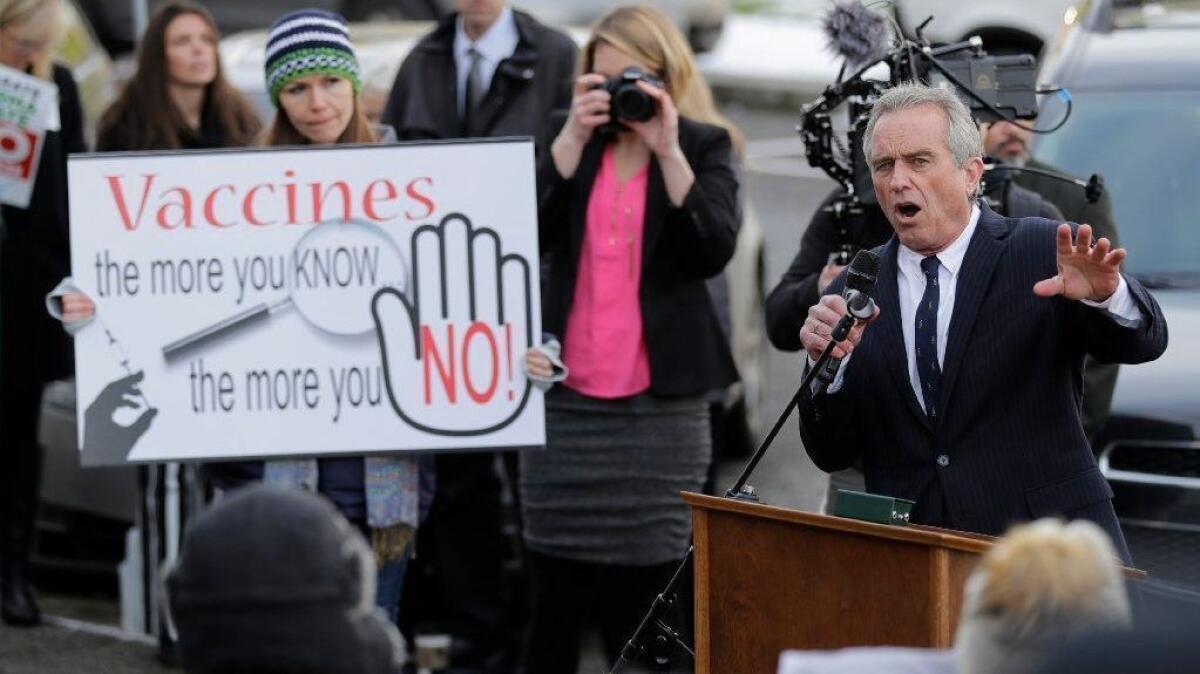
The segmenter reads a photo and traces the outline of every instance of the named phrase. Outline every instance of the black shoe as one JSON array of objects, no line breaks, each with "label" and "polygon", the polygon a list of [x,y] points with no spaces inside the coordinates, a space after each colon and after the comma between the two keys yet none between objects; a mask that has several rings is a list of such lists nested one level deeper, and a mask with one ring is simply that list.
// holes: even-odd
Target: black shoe
[{"label": "black shoe", "polygon": [[27,576],[27,565],[18,561],[10,563],[6,560],[4,564],[4,572],[0,581],[0,613],[5,624],[20,627],[32,627],[41,624],[41,614]]}]

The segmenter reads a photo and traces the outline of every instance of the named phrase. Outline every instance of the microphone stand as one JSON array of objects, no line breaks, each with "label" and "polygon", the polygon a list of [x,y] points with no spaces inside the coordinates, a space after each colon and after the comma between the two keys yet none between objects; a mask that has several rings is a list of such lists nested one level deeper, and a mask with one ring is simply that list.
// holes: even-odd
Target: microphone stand
[{"label": "microphone stand", "polygon": [[[744,468],[736,483],[726,491],[724,497],[737,500],[758,500],[752,488],[747,485],[750,476],[807,390],[829,361],[834,347],[845,340],[856,321],[852,309],[840,319],[831,334],[829,343],[803,378],[799,387],[786,407]],[[694,555],[694,546],[690,545],[667,585],[655,598],[654,602],[634,633],[626,643],[608,674],[615,674],[634,660],[643,649],[641,642],[651,626],[656,626],[668,637],[694,657],[694,652],[678,633],[663,622],[663,617],[676,600],[677,590]],[[818,392],[823,392],[829,382],[822,381]]]}]

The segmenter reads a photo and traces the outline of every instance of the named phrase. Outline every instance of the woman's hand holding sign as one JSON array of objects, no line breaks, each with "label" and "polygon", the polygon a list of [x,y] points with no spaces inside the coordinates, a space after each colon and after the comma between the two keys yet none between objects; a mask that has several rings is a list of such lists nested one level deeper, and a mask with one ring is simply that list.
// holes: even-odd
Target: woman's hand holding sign
[{"label": "woman's hand holding sign", "polygon": [[503,253],[497,231],[474,227],[463,214],[450,214],[437,225],[425,225],[413,232],[411,246],[412,283],[408,295],[393,288],[383,288],[374,295],[372,310],[383,359],[385,386],[394,411],[411,426],[433,434],[459,436],[488,434],[508,425],[519,415],[529,397],[530,383],[522,374],[518,361],[532,344],[532,291],[530,263],[522,256]]}]

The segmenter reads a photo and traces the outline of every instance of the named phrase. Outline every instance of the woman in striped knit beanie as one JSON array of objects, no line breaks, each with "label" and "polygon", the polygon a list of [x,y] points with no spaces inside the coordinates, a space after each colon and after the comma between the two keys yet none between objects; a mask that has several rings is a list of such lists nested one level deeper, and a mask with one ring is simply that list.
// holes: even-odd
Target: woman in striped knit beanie
[{"label": "woman in striped knit beanie", "polygon": [[[382,134],[377,132],[363,114],[358,100],[360,72],[344,17],[314,8],[287,13],[271,25],[266,46],[265,73],[269,95],[279,110],[265,138],[265,145],[319,145],[380,142]],[[328,497],[345,517],[369,539],[377,564],[376,603],[395,623],[405,569],[419,517],[419,468],[417,458],[411,455],[379,455],[267,461],[262,472],[263,482],[285,487],[314,489]]]},{"label": "woman in striped knit beanie", "polygon": [[352,143],[376,142],[379,137],[361,110],[358,97],[361,86],[361,75],[345,19],[339,14],[317,9],[306,9],[289,13],[276,20],[270,27],[266,46],[265,71],[267,90],[278,111],[266,138],[266,145]]}]

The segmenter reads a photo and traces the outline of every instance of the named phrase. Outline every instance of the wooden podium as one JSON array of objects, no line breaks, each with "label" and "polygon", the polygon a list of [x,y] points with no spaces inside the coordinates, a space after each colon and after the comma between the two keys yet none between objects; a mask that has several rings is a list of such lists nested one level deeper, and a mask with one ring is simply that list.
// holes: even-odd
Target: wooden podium
[{"label": "wooden podium", "polygon": [[961,608],[963,583],[979,555],[993,544],[990,537],[919,526],[890,526],[690,493],[682,496],[693,509],[694,542],[696,674],[761,674],[776,672],[779,655],[785,649],[833,649],[850,646],[877,645],[950,647]]}]

